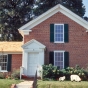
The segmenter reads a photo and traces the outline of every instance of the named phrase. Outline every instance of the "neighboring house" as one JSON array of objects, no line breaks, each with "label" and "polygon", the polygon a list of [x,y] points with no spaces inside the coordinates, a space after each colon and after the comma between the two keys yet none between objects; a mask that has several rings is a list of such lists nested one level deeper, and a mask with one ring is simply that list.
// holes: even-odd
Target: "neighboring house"
[{"label": "neighboring house", "polygon": [[[83,19],[63,6],[59,4],[57,5],[46,12],[35,19],[26,24],[17,30],[21,33],[23,37],[23,41],[22,50],[23,48],[22,55],[22,65],[19,66],[22,66],[23,70],[22,74],[24,74],[28,76],[34,76],[35,74],[36,69],[39,77],[39,70],[40,70],[42,65],[44,64],[48,64],[50,63],[54,65],[54,66],[58,66],[60,69],[65,68],[69,66],[73,66],[78,65],[85,68],[88,63],[88,22],[87,22]],[[21,61],[21,58],[20,59]]]},{"label": "neighboring house", "polygon": [[0,67],[0,72],[11,72],[17,69],[19,69],[22,64],[22,50],[21,46],[23,45],[23,42],[0,42],[0,63],[1,69]]}]

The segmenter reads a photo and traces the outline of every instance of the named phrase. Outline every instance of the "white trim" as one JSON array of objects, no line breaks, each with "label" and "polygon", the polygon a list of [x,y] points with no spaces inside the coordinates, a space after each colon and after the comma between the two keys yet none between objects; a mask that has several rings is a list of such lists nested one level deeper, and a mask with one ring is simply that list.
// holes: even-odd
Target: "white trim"
[{"label": "white trim", "polygon": [[9,72],[6,70],[1,70],[1,72]]},{"label": "white trim", "polygon": [[25,52],[41,52],[45,49],[24,49]]},{"label": "white trim", "polygon": [[32,30],[19,30],[19,32],[22,36],[27,35],[29,35],[29,32],[32,32]]},{"label": "white trim", "polygon": [[[22,52],[7,52],[3,51],[5,55],[6,54],[22,54]],[[1,55],[3,53],[1,52],[0,52]]]},{"label": "white trim", "polygon": [[6,53],[0,53],[0,55],[9,55]]},{"label": "white trim", "polygon": [[23,45],[22,46],[23,49],[27,49],[25,47],[29,45],[34,42],[39,45],[41,49],[45,49],[46,46],[34,39],[33,39],[29,41]]},{"label": "white trim", "polygon": [[66,52],[61,50],[58,50],[54,51],[54,67],[55,65],[55,52],[62,52],[63,54],[63,69],[64,67],[64,52]]},{"label": "white trim", "polygon": [[[18,29],[19,31],[22,30],[24,32],[26,30],[30,30],[34,27],[42,22],[50,17],[58,12],[60,12],[68,17],[77,23],[87,29],[85,30],[88,30],[88,22],[86,21],[82,18],[71,11],[65,7],[59,4],[57,5],[44,13],[35,19],[29,22]],[[29,31],[29,32],[30,32],[31,31]]]}]

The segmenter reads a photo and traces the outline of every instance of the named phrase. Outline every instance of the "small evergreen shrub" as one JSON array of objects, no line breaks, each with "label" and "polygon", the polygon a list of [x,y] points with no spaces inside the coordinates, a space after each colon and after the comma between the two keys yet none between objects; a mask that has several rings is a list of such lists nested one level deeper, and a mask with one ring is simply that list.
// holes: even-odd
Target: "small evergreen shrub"
[{"label": "small evergreen shrub", "polygon": [[57,67],[56,67],[51,64],[47,65],[43,65],[43,80],[46,80],[44,79],[48,80],[55,79],[55,78],[57,74],[56,75],[57,69]]},{"label": "small evergreen shrub", "polygon": [[4,79],[5,77],[4,73],[1,73],[0,71],[0,79]]},{"label": "small evergreen shrub", "polygon": [[18,69],[16,70],[14,70],[11,75],[11,78],[14,79],[19,79],[20,77],[20,70]]}]

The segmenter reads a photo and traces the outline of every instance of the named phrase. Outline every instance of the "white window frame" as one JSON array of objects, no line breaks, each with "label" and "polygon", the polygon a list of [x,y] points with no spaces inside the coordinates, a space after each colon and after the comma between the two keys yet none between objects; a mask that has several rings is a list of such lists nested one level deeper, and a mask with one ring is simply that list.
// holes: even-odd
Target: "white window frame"
[{"label": "white window frame", "polygon": [[[64,43],[64,24],[54,24],[54,43]],[[55,25],[63,25],[63,41],[55,41],[55,32],[56,34],[55,29]]]},{"label": "white window frame", "polygon": [[[7,65],[8,65],[8,54],[0,54],[0,57],[1,55],[6,55],[7,56]],[[7,69],[6,70],[3,70],[1,69],[1,72],[8,72]],[[2,68],[2,67],[1,67]]]},{"label": "white window frame", "polygon": [[63,69],[64,67],[64,53],[65,51],[60,50],[58,51],[54,51],[54,67],[55,65],[55,61],[56,63],[55,58],[55,54],[56,52],[60,52],[63,53]]}]

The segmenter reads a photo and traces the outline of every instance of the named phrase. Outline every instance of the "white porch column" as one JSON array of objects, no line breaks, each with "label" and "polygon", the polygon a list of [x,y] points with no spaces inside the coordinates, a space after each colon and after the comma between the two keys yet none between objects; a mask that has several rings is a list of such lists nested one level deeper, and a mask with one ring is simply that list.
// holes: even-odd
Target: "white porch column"
[{"label": "white porch column", "polygon": [[28,56],[28,51],[27,53],[24,49],[23,54],[23,58],[22,63],[22,67],[24,67],[23,74],[27,75],[27,68]]}]

